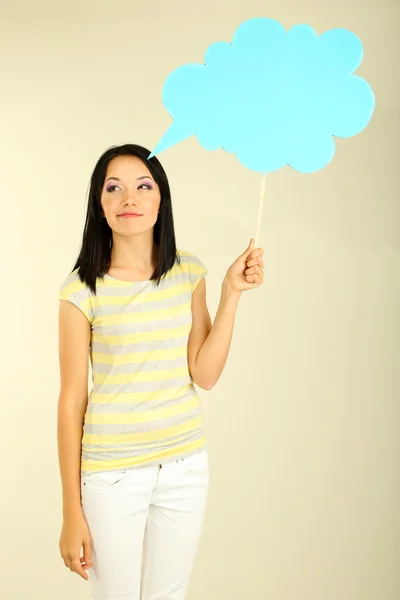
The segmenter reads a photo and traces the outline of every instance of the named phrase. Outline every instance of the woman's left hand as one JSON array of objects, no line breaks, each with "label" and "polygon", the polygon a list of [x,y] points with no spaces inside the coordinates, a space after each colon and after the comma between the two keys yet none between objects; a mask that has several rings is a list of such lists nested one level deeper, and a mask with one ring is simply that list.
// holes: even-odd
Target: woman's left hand
[{"label": "woman's left hand", "polygon": [[236,291],[246,291],[257,287],[263,283],[264,275],[264,265],[263,258],[264,250],[261,248],[255,248],[255,239],[251,238],[250,244],[244,253],[238,257],[235,261],[229,268],[225,276],[224,281],[232,289]]}]

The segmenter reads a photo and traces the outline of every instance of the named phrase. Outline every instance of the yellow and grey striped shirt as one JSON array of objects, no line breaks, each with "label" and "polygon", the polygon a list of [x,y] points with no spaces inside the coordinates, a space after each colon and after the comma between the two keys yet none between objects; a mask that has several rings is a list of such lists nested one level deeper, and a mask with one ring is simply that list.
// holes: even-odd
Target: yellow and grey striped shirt
[{"label": "yellow and grey striped shirt", "polygon": [[96,282],[96,295],[78,278],[77,269],[66,278],[59,291],[59,298],[70,301],[79,307],[91,324],[91,342],[89,350],[93,381],[84,421],[80,470],[84,473],[130,468],[147,464],[165,462],[199,452],[205,445],[205,434],[200,402],[191,378],[188,366],[187,345],[192,323],[191,302],[192,293],[208,270],[194,254],[179,250],[180,259],[161,281],[158,287],[154,281],[128,282],[115,279],[107,274]]}]

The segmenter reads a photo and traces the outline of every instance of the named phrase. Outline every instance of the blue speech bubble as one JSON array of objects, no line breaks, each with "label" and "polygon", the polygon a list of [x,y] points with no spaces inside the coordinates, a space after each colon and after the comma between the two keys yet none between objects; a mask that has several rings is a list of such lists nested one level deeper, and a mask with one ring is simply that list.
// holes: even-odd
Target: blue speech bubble
[{"label": "blue speech bubble", "polygon": [[287,164],[297,171],[310,173],[325,167],[333,158],[335,147],[333,136],[346,138],[355,135],[364,129],[372,117],[375,104],[374,92],[366,81],[353,73],[361,63],[363,52],[362,44],[355,34],[345,29],[332,29],[318,36],[311,26],[299,24],[286,31],[276,19],[256,18],[243,22],[235,32],[232,43],[216,42],[207,49],[204,64],[187,64],[176,69],[165,80],[162,95],[164,105],[173,118],[173,122],[148,158],[195,134],[204,149],[213,150],[221,147],[228,152],[233,152],[244,166],[258,172],[274,172]]}]

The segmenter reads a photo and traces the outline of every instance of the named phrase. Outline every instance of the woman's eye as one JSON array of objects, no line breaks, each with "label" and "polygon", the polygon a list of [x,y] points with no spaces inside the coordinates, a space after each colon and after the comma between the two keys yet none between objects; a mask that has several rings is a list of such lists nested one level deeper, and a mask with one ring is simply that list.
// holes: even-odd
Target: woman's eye
[{"label": "woman's eye", "polygon": [[[144,187],[148,189],[152,189],[152,186],[150,184],[146,184],[144,183],[140,185],[138,189],[142,188]],[[112,192],[115,188],[120,187],[116,185],[112,185],[108,187],[106,191],[108,192]]]}]

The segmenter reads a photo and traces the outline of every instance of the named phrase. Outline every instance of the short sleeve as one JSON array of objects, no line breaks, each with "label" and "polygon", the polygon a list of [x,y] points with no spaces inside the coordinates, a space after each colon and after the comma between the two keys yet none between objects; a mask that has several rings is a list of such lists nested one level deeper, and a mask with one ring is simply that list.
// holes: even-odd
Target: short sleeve
[{"label": "short sleeve", "polygon": [[208,274],[208,270],[198,257],[192,255],[190,261],[189,269],[191,286],[192,292],[193,293],[202,279]]},{"label": "short sleeve", "polygon": [[79,277],[76,272],[74,272],[68,276],[59,288],[59,300],[66,300],[76,305],[83,313],[91,324],[93,323],[93,313],[91,295],[88,287],[84,283],[80,281]]}]

